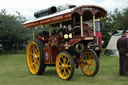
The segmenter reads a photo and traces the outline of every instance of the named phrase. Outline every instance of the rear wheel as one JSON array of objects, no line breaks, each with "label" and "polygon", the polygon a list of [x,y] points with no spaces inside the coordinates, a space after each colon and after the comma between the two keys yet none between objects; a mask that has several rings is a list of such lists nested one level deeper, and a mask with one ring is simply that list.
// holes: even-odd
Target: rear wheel
[{"label": "rear wheel", "polygon": [[80,62],[80,66],[83,73],[87,76],[93,76],[98,72],[99,66],[99,62],[98,58],[96,54],[93,50],[87,50],[83,51],[83,53],[81,55]]},{"label": "rear wheel", "polygon": [[28,43],[26,55],[27,54],[26,56],[27,58],[27,65],[29,70],[31,74],[41,75],[45,70],[45,66],[43,52],[43,45],[40,41],[36,40],[32,41],[31,41]]},{"label": "rear wheel", "polygon": [[56,70],[59,77],[64,80],[70,80],[72,77],[74,73],[74,63],[72,58],[70,54],[64,51],[64,52],[59,53],[56,60]]}]

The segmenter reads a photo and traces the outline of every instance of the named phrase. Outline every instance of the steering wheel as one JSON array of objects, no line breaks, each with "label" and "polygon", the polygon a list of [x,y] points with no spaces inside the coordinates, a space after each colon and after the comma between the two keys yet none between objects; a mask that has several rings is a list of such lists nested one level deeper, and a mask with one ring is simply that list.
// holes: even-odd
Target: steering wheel
[{"label": "steering wheel", "polygon": [[74,30],[79,28],[80,30],[80,26],[79,25],[75,25],[77,26],[74,26]]}]

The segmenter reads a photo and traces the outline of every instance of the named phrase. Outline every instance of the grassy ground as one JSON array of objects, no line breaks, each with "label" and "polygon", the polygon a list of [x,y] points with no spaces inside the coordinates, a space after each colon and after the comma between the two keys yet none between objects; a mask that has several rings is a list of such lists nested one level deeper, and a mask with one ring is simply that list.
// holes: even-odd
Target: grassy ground
[{"label": "grassy ground", "polygon": [[75,72],[73,77],[70,81],[66,81],[59,79],[58,75],[57,75],[55,67],[47,67],[45,72],[44,75],[39,76],[35,75],[31,75],[28,71],[26,63],[26,59],[25,54],[14,54],[10,55],[0,55],[0,85],[67,85],[65,84],[70,85],[128,85],[128,76],[119,76],[119,58],[113,56],[113,57],[102,55],[100,59],[99,58],[100,64],[100,68],[98,74],[94,77],[85,77],[79,67],[79,69],[75,69]]}]

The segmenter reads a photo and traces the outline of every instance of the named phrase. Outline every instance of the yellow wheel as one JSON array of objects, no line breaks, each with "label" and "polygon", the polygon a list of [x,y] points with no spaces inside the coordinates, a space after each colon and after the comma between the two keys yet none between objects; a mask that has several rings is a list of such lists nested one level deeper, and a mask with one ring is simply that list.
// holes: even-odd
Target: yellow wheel
[{"label": "yellow wheel", "polygon": [[87,76],[93,76],[98,72],[99,66],[99,62],[98,58],[96,54],[93,50],[87,50],[83,51],[83,53],[81,55],[80,62],[80,66],[83,73]]},{"label": "yellow wheel", "polygon": [[45,70],[45,67],[43,53],[43,45],[40,41],[36,40],[32,41],[30,41],[27,46],[26,56],[27,58],[27,65],[29,70],[31,74],[41,75]]},{"label": "yellow wheel", "polygon": [[59,53],[56,60],[56,70],[59,77],[64,80],[70,80],[72,77],[74,73],[74,63],[72,58],[70,54],[64,51],[64,52]]}]

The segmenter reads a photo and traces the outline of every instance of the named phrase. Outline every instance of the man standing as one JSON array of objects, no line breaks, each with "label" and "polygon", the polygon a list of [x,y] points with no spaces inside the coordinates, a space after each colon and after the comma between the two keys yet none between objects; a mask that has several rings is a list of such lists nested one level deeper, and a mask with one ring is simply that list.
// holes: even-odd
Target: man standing
[{"label": "man standing", "polygon": [[120,62],[119,60],[120,66],[120,70],[119,74],[121,75],[125,75],[123,76],[128,75],[128,42],[127,33],[125,29],[122,34],[121,38],[118,39],[117,44],[117,48],[119,52],[120,58]]}]

